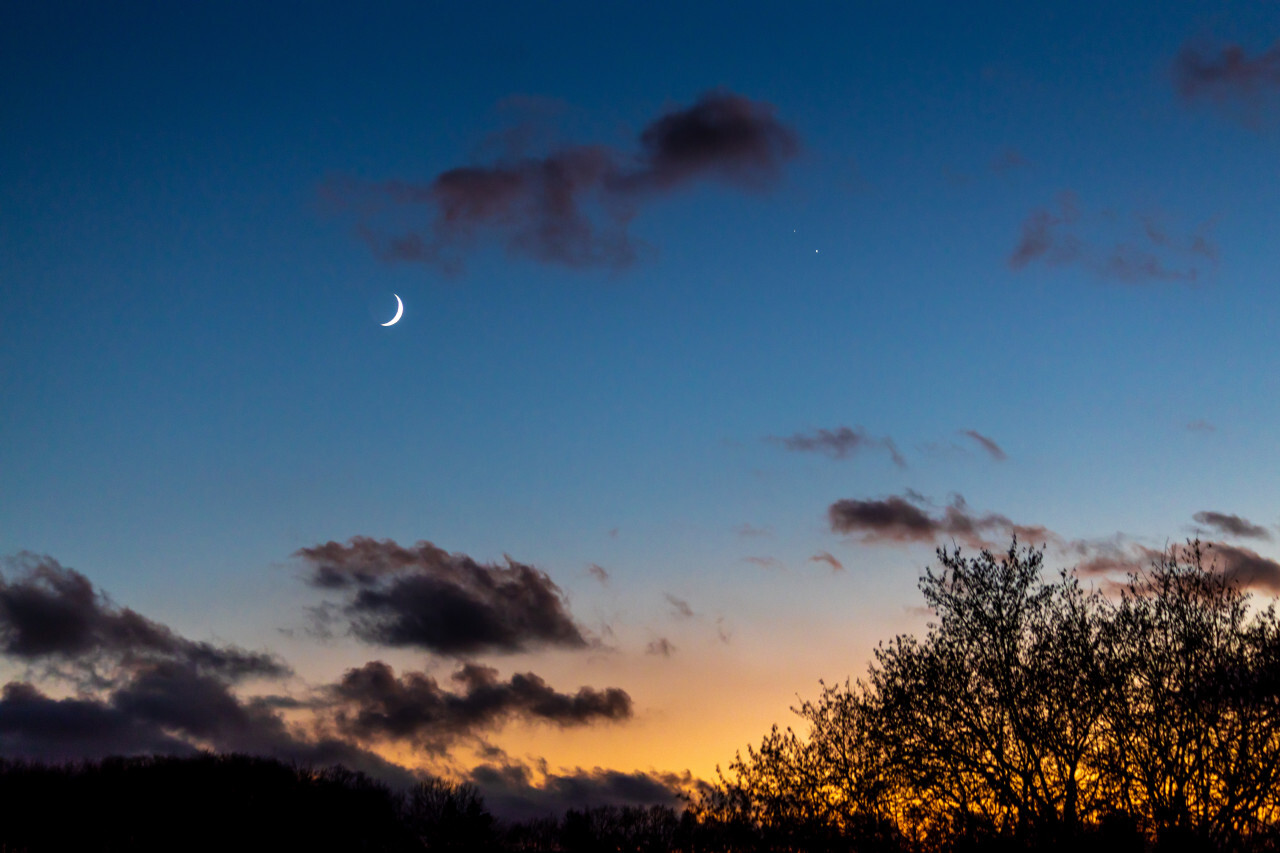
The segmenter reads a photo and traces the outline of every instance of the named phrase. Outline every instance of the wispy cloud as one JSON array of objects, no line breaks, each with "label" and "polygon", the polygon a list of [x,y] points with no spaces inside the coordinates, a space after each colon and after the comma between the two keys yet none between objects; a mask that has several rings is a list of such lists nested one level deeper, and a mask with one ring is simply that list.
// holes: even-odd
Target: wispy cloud
[{"label": "wispy cloud", "polygon": [[1251,56],[1239,44],[1188,44],[1181,49],[1174,61],[1172,68],[1174,83],[1179,94],[1186,100],[1205,99],[1221,105],[1233,103],[1246,109],[1240,117],[1250,125],[1257,120],[1264,96],[1280,93],[1280,40],[1270,47]]},{"label": "wispy cloud", "polygon": [[688,602],[670,593],[664,593],[664,597],[671,606],[673,614],[682,619],[690,619],[696,615]]},{"label": "wispy cloud", "polygon": [[551,264],[573,267],[625,267],[637,259],[638,249],[628,232],[628,224],[643,203],[706,178],[751,191],[766,188],[778,178],[783,165],[799,151],[797,135],[775,117],[773,106],[722,89],[703,94],[694,104],[659,115],[642,130],[632,153],[603,145],[566,145],[540,156],[510,155],[496,163],[466,165],[444,171],[426,183],[390,181],[372,186],[333,182],[324,191],[338,205],[362,212],[358,230],[379,254],[389,259],[425,262],[449,272],[460,272],[465,254],[479,242],[493,241],[509,252]]},{"label": "wispy cloud", "polygon": [[767,440],[781,445],[788,450],[823,454],[835,459],[844,459],[866,448],[884,450],[898,467],[906,467],[906,463],[893,441],[889,437],[878,438],[870,436],[863,427],[840,426],[834,429],[821,428],[805,433],[797,433],[786,437],[770,436]]},{"label": "wispy cloud", "polygon": [[668,657],[675,653],[676,647],[665,637],[661,637],[653,641],[649,642],[646,648],[646,654]]},{"label": "wispy cloud", "polygon": [[822,551],[809,558],[809,562],[817,562],[826,564],[835,572],[844,570],[844,564],[828,552]]},{"label": "wispy cloud", "polygon": [[964,435],[970,438],[974,441],[996,461],[1003,461],[1007,459],[1007,455],[1003,449],[992,439],[972,429],[959,430],[959,434]]},{"label": "wispy cloud", "polygon": [[1134,217],[1118,242],[1106,232],[1115,230],[1114,217],[1108,214],[1086,215],[1073,192],[1060,193],[1056,209],[1049,207],[1034,210],[1023,223],[1021,235],[1007,262],[1012,269],[1021,270],[1034,263],[1055,267],[1074,265],[1082,267],[1098,278],[1132,284],[1156,281],[1197,281],[1218,259],[1218,248],[1209,237],[1207,224],[1190,233],[1171,234],[1156,213]]}]

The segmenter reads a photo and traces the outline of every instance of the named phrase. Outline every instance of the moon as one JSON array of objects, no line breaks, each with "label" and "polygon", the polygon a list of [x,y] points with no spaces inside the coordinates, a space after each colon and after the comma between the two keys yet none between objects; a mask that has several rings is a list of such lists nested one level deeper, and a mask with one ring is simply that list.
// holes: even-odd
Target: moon
[{"label": "moon", "polygon": [[393,294],[397,301],[397,310],[394,317],[389,321],[380,325],[387,327],[394,325],[401,319],[403,312],[403,302],[397,294]]}]

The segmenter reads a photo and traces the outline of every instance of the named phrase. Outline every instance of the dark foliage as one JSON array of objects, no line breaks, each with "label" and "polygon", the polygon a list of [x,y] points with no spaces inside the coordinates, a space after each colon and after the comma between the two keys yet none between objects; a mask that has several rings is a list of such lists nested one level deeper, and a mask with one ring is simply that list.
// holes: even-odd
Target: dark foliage
[{"label": "dark foliage", "polygon": [[342,767],[314,770],[295,767],[268,758],[205,754],[192,757],[109,758],[100,762],[56,766],[0,761],[0,841],[7,850],[20,851],[324,850],[343,851],[395,851],[419,849],[400,821],[397,798],[383,785]]},{"label": "dark foliage", "polygon": [[1170,551],[1146,571],[1134,574],[1116,601],[1082,589],[1071,571],[1045,580],[1040,550],[1017,548],[1016,541],[1005,556],[939,551],[940,571],[928,570],[920,587],[935,618],[925,637],[899,636],[878,648],[866,681],[825,688],[820,698],[794,709],[809,725],[807,736],[778,728],[734,761],[715,789],[694,801],[691,810],[722,850],[979,851],[1280,851],[1280,625],[1272,608],[1254,610],[1235,578],[1215,566],[1198,541]]}]

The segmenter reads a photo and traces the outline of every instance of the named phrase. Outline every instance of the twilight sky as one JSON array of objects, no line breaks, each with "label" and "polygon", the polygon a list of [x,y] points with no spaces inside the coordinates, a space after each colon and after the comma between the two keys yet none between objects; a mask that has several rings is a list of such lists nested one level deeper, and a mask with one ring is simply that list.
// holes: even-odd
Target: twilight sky
[{"label": "twilight sky", "polygon": [[582,800],[642,801],[683,780],[706,777],[827,681],[860,675],[877,640],[925,625],[915,582],[937,545],[1006,546],[1014,533],[1103,588],[1167,544],[1195,534],[1215,543],[1218,565],[1266,598],[1280,592],[1279,483],[1280,2],[705,4],[373,3],[68,3],[42,0],[0,6],[0,517],[0,755],[62,757],[207,746],[351,763],[393,779],[408,767],[475,779],[512,815]]}]

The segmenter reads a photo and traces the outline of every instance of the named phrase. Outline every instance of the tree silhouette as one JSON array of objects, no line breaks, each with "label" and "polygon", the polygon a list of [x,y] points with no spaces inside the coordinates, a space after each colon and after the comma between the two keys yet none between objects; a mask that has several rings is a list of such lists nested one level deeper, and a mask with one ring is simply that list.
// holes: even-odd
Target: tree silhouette
[{"label": "tree silhouette", "polygon": [[878,647],[865,680],[824,689],[821,697],[794,709],[809,725],[805,736],[775,726],[758,747],[737,756],[715,790],[691,804],[700,821],[720,827],[724,848],[901,850],[1141,850],[1145,849],[1274,850],[1280,817],[1280,630],[1272,608],[1251,612],[1247,594],[1213,567],[1198,541],[1170,551],[1150,569],[1133,575],[1117,602],[1083,589],[1072,571],[1046,580],[1042,551],[1013,542],[1006,554],[938,550],[938,568],[927,570],[919,586],[934,616],[923,638],[901,635]]},{"label": "tree silhouette", "polygon": [[483,851],[496,847],[495,820],[485,809],[483,798],[475,786],[468,783],[456,784],[437,778],[431,778],[415,785],[404,797],[401,813],[406,826],[426,849],[442,851]]}]

